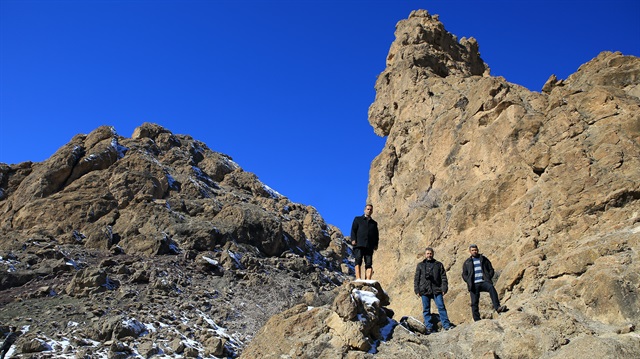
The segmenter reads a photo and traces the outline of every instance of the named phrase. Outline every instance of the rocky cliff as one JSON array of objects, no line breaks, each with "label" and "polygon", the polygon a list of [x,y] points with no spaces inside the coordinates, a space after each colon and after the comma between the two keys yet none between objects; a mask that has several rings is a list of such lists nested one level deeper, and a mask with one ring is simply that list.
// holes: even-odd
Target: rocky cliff
[{"label": "rocky cliff", "polygon": [[327,224],[313,207],[293,203],[261,182],[256,175],[244,171],[229,156],[210,150],[205,144],[185,135],[176,135],[158,125],[145,123],[128,138],[118,135],[112,127],[101,127],[86,135],[78,135],[42,163],[0,164],[0,329],[5,333],[8,325],[17,326],[25,331],[16,344],[14,355],[52,357],[75,354],[79,357],[107,356],[117,358],[133,355],[148,357],[155,355],[197,357],[236,357],[270,316],[300,303],[320,305],[332,296],[332,290],[343,282],[350,268],[347,259],[349,251],[339,230]]},{"label": "rocky cliff", "polygon": [[[331,339],[325,347],[314,346],[314,357],[332,357],[333,349],[350,358],[376,357],[391,358],[479,358],[580,358],[584,357],[637,358],[640,354],[640,337],[634,330],[640,319],[640,58],[605,51],[562,81],[552,75],[539,93],[491,76],[474,39],[459,39],[447,32],[438,18],[421,9],[398,23],[386,67],[376,80],[376,98],[369,110],[369,120],[377,134],[388,137],[384,148],[371,165],[368,200],[374,205],[382,240],[374,258],[375,276],[388,293],[396,327],[387,338],[366,330],[368,319],[343,317],[338,327],[328,311],[323,318],[328,338],[345,337],[342,327],[363,325],[362,333],[378,346],[372,349]],[[412,291],[415,269],[427,246],[435,247],[435,258],[443,262],[448,272],[450,290],[445,297],[450,319],[458,326],[453,330],[426,336],[398,328],[399,317],[414,317],[421,321],[421,303]],[[476,243],[496,268],[495,284],[502,300],[511,310],[499,315],[492,311],[487,293],[481,297],[482,321],[472,322],[468,294],[460,273],[471,243]],[[295,348],[276,353],[261,352],[272,357],[297,357]],[[289,337],[298,334],[292,329],[286,332]]]},{"label": "rocky cliff", "polygon": [[[387,56],[387,67],[376,82],[377,96],[369,111],[369,121],[379,135],[387,136],[386,146],[371,165],[369,195],[377,211],[383,241],[374,261],[380,265],[376,275],[389,292],[395,312],[419,315],[420,307],[412,292],[412,278],[425,246],[432,246],[449,271],[451,292],[446,296],[451,318],[457,323],[470,323],[469,297],[460,275],[462,262],[468,257],[467,246],[474,242],[494,262],[499,295],[513,311],[494,324],[491,334],[503,339],[505,344],[486,345],[485,350],[495,350],[499,355],[537,357],[549,351],[560,351],[570,337],[569,347],[576,351],[585,336],[595,343],[619,340],[621,346],[631,338],[613,335],[617,329],[640,322],[640,144],[640,59],[618,53],[602,53],[562,81],[552,76],[539,93],[491,76],[481,59],[475,39],[455,39],[434,16],[419,10],[397,25],[396,38]],[[531,348],[520,352],[507,350],[514,340]]]}]

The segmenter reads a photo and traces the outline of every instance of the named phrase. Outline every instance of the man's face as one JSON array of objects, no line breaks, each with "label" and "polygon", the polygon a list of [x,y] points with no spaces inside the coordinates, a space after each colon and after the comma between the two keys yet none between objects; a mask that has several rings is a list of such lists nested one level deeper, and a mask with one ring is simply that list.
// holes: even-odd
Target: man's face
[{"label": "man's face", "polygon": [[429,250],[426,250],[425,253],[425,257],[428,261],[429,260],[433,259],[434,253],[433,255],[433,251]]},{"label": "man's face", "polygon": [[472,257],[477,257],[479,252],[478,248],[473,247],[469,249],[469,251]]},{"label": "man's face", "polygon": [[364,212],[365,216],[370,217],[373,212],[373,207],[371,206],[366,206]]}]

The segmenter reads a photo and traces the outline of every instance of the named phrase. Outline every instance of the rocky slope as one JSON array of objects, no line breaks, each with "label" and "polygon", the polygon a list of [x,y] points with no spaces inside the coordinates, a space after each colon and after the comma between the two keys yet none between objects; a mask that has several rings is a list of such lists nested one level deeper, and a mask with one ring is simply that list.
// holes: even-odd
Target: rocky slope
[{"label": "rocky slope", "polygon": [[101,127],[86,135],[78,135],[43,163],[0,164],[0,328],[4,333],[9,325],[18,326],[24,332],[13,349],[15,357],[184,357],[236,357],[270,316],[297,304],[320,305],[333,298],[333,289],[344,281],[350,268],[347,258],[349,251],[339,230],[325,222],[313,207],[294,203],[260,182],[254,174],[243,171],[229,156],[212,151],[204,144],[186,135],[176,135],[157,125],[146,123],[135,130],[131,138],[119,136],[112,127]]},{"label": "rocky slope", "polygon": [[[329,341],[324,353],[338,352],[349,358],[373,357],[396,358],[472,358],[484,356],[494,358],[580,358],[585,357],[636,358],[640,356],[640,336],[634,331],[640,318],[640,58],[605,51],[562,81],[551,75],[541,92],[534,92],[491,75],[474,39],[459,39],[447,32],[438,18],[421,9],[398,23],[385,68],[376,81],[376,98],[369,110],[369,120],[377,134],[388,137],[384,148],[371,165],[368,200],[374,205],[381,233],[381,244],[374,257],[375,276],[387,291],[396,321],[405,316],[421,318],[421,303],[413,293],[413,275],[427,245],[435,248],[435,255],[448,270],[450,292],[444,297],[451,320],[458,325],[455,330],[428,336],[403,331],[396,326],[389,337],[368,354],[358,344]],[[481,296],[482,321],[472,322],[468,294],[461,277],[461,267],[473,242],[491,259],[496,270],[495,284],[502,300],[512,310],[499,316],[491,311],[487,293]],[[318,314],[313,318],[328,325],[329,317]],[[357,323],[361,318],[343,318],[344,323]],[[340,334],[332,327],[325,332],[332,337]],[[292,358],[290,350],[277,353]]]}]

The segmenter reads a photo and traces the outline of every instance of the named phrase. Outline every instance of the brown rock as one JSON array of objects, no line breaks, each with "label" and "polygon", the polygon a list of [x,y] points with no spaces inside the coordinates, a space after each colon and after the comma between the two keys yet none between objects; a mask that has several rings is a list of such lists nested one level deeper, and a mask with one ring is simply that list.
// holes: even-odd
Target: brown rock
[{"label": "brown rock", "polygon": [[119,286],[118,282],[109,278],[108,274],[103,269],[82,269],[84,270],[78,271],[66,288],[66,293],[72,296],[85,296],[106,291],[115,289]]},{"label": "brown rock", "polygon": [[[509,340],[484,342],[481,352],[492,352],[501,357],[536,357],[555,349],[565,340],[588,335],[605,340],[614,328],[640,319],[637,291],[640,268],[640,232],[638,224],[640,209],[640,128],[637,111],[640,101],[640,58],[605,51],[564,80],[551,77],[540,94],[489,75],[488,68],[479,58],[477,44],[463,41],[446,32],[437,18],[421,11],[398,23],[384,72],[378,77],[375,102],[370,107],[369,120],[377,134],[387,136],[386,145],[370,167],[369,200],[377,209],[381,241],[375,258],[377,278],[393,299],[391,307],[398,315],[420,317],[421,306],[413,294],[412,277],[422,249],[430,245],[448,270],[449,290],[445,298],[450,318],[454,323],[470,323],[469,296],[460,276],[462,263],[468,256],[468,244],[476,243],[497,269],[494,282],[504,303],[527,314],[524,318],[514,311],[499,316],[492,312],[486,294],[481,301],[481,317],[498,321],[506,333],[520,333]],[[451,348],[470,348],[474,340],[463,336]]]},{"label": "brown rock", "polygon": [[326,343],[330,337],[328,333],[328,328],[324,321],[333,313],[329,310],[321,307],[310,309],[304,303],[284,312],[271,317],[243,352],[241,358],[279,358],[283,355],[289,355],[293,357],[298,357],[304,355],[327,355],[331,354],[340,356],[342,352],[331,347],[327,347]]},{"label": "brown rock", "polygon": [[353,320],[357,316],[358,312],[357,303],[352,297],[352,293],[353,285],[350,283],[346,283],[342,286],[345,286],[344,290],[339,291],[335,298],[333,303],[332,310],[341,318],[347,321]]}]

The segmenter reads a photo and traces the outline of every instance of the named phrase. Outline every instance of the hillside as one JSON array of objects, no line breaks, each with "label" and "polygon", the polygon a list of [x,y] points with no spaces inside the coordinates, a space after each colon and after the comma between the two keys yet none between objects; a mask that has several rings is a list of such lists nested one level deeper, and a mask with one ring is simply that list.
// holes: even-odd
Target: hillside
[{"label": "hillside", "polygon": [[146,123],[136,129],[130,138],[121,136],[111,127],[103,126],[86,135],[78,135],[42,163],[0,164],[0,322],[4,333],[10,324],[26,330],[14,348],[17,353],[40,353],[49,357],[69,355],[107,355],[111,358],[126,354],[201,357],[236,357],[270,316],[299,303],[319,304],[332,295],[332,289],[344,281],[350,268],[347,258],[349,251],[339,230],[325,222],[315,208],[290,201],[261,182],[256,175],[245,171],[228,156],[211,150],[204,144],[186,135],[177,135],[155,124]]}]

